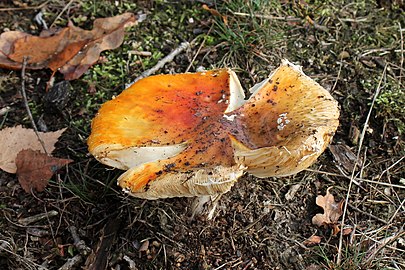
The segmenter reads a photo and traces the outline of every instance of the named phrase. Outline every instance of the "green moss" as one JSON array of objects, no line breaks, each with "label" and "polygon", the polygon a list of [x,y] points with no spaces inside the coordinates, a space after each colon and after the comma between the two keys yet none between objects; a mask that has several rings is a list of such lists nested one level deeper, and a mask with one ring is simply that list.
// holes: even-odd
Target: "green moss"
[{"label": "green moss", "polygon": [[392,122],[397,129],[400,135],[405,134],[405,94],[404,90],[398,87],[393,87],[385,90],[377,97],[376,101],[377,107],[376,109],[377,115],[384,118],[386,122]]}]

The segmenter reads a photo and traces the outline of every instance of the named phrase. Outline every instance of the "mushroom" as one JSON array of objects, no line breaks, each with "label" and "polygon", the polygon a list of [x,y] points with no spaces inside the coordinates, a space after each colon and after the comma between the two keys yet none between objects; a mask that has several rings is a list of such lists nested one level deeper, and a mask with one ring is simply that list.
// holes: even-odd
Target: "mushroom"
[{"label": "mushroom", "polygon": [[89,150],[101,163],[126,171],[118,179],[118,184],[128,193],[138,198],[153,199],[172,197],[215,195],[227,192],[246,171],[258,177],[283,176],[297,173],[311,165],[328,145],[338,125],[339,112],[337,103],[327,91],[303,73],[300,68],[284,60],[279,68],[272,73],[267,79],[250,89],[251,97],[245,101],[244,91],[235,73],[229,69],[222,69],[203,72],[171,75],[156,75],[138,81],[115,98],[103,104],[92,123],[92,131],[88,140]]}]

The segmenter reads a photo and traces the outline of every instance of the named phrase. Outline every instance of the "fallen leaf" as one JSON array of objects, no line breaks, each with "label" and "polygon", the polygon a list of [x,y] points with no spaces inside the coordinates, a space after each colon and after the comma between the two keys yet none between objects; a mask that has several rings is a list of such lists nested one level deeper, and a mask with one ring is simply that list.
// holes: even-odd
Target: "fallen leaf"
[{"label": "fallen leaf", "polygon": [[[11,127],[0,130],[0,169],[1,169],[9,173],[16,173],[17,169],[15,162],[17,155],[21,150],[25,149],[38,150],[44,154],[44,150],[37,136],[33,130],[24,128],[21,126],[14,126],[16,127]],[[62,129],[57,131],[48,133],[38,132],[40,136],[44,143],[46,151],[50,153],[54,150],[55,146],[54,146],[58,139],[61,135],[66,129]]]},{"label": "fallen leaf", "polygon": [[321,241],[322,237],[316,235],[312,235],[312,236],[305,240],[303,243],[305,246],[313,246],[319,244]]},{"label": "fallen leaf", "polygon": [[329,226],[333,228],[333,234],[336,235],[339,231],[337,224],[338,220],[344,211],[342,210],[344,201],[342,199],[339,203],[335,202],[334,196],[330,193],[328,188],[325,196],[318,195],[316,199],[316,204],[324,209],[324,214],[316,214],[312,219],[312,224],[319,226]]},{"label": "fallen leaf", "polygon": [[23,189],[28,193],[30,193],[32,189],[40,192],[44,190],[53,174],[63,166],[72,162],[72,160],[68,159],[62,159],[49,156],[47,154],[29,149],[27,150],[23,150],[18,153],[16,158],[17,174],[18,180]]},{"label": "fallen leaf", "polygon": [[130,13],[124,13],[124,14],[109,18],[95,19],[92,30],[85,30],[75,26],[70,22],[67,27],[53,33],[47,29],[38,36],[33,36],[29,34],[18,31],[3,32],[0,36],[0,67],[12,69],[21,69],[25,58],[27,58],[26,69],[38,69],[49,68],[54,72],[58,70],[64,75],[65,80],[71,80],[79,78],[89,67],[96,63],[101,52],[105,50],[114,49],[122,44],[124,36],[124,28],[136,23],[136,18],[134,14]]},{"label": "fallen leaf", "polygon": [[357,168],[360,168],[362,164],[362,160],[357,158],[356,156],[352,151],[350,147],[344,144],[339,144],[337,145],[329,145],[329,148],[336,162],[344,168],[346,172],[351,173],[353,170],[356,163],[357,163]]},{"label": "fallen leaf", "polygon": [[349,227],[348,228],[344,228],[343,230],[343,234],[344,236],[349,235],[353,232],[353,228]]}]

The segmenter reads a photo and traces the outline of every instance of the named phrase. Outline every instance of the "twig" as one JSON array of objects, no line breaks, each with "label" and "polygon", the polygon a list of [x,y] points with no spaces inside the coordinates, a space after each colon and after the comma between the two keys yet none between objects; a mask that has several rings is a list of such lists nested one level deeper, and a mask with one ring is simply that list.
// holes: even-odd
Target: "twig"
[{"label": "twig", "polygon": [[8,106],[5,107],[0,109],[0,116],[3,116],[4,114],[4,117],[0,124],[0,129],[2,129],[5,122],[6,122],[7,116],[9,112],[12,109]]},{"label": "twig", "polygon": [[0,8],[0,12],[5,11],[13,11],[28,10],[32,10],[41,9],[47,4],[51,1],[49,0],[48,0],[43,3],[37,6],[32,7],[28,7],[12,8]]},{"label": "twig", "polygon": [[78,249],[81,255],[86,256],[90,253],[91,249],[88,247],[86,245],[84,241],[80,239],[80,238],[77,233],[77,230],[75,226],[71,226],[70,225],[69,230],[72,236],[74,242],[74,246]]},{"label": "twig", "polygon": [[82,258],[80,254],[78,254],[72,258],[68,259],[68,261],[63,265],[58,269],[60,270],[68,270],[77,269],[77,266],[82,262]]},{"label": "twig", "polygon": [[9,106],[7,106],[0,109],[0,116],[2,116],[8,113],[11,109]]},{"label": "twig", "polygon": [[398,164],[405,158],[405,156],[403,156],[389,167],[382,172],[379,177],[378,180],[380,180],[382,176]]},{"label": "twig", "polygon": [[50,28],[52,28],[56,22],[69,7],[75,0],[71,0],[62,10],[53,21],[51,25],[50,24]]},{"label": "twig", "polygon": [[205,44],[207,38],[211,32],[213,28],[214,25],[212,24],[206,35],[205,35],[203,40],[194,56],[193,57],[189,65],[186,69],[185,72],[188,72],[191,67],[193,64],[193,63],[200,52],[202,48]]},{"label": "twig", "polygon": [[129,266],[129,269],[132,270],[137,270],[136,264],[131,258],[126,255],[125,256],[124,254],[123,259],[128,262]]},{"label": "twig", "polygon": [[405,232],[402,227],[401,230],[397,233],[392,236],[384,238],[380,243],[379,245],[375,244],[374,247],[375,247],[374,251],[366,256],[366,261],[362,264],[367,267],[367,266],[375,257],[379,252],[389,244],[395,241],[399,238],[405,235]]},{"label": "twig", "polygon": [[144,72],[139,76],[131,83],[127,86],[129,86],[141,79],[149,76],[153,74],[161,68],[167,63],[173,61],[174,57],[181,53],[182,51],[186,49],[190,46],[189,42],[183,42],[174,50],[168,55],[159,61],[155,66]]},{"label": "twig", "polygon": [[333,86],[330,91],[330,93],[334,93],[333,92],[335,89],[340,78],[341,73],[343,64],[342,61],[342,59],[341,59],[339,68],[337,76]]},{"label": "twig", "polygon": [[[398,185],[389,183],[381,182],[379,182],[367,179],[361,178],[353,178],[353,180],[360,181],[373,184],[386,186],[391,187],[399,188],[401,189],[405,189],[405,186]],[[341,177],[345,178],[350,179],[350,177],[346,175],[342,174],[333,173],[329,172],[316,170],[310,169],[306,169],[306,171],[314,172],[316,173],[328,175],[332,176]]]},{"label": "twig", "polygon": [[48,28],[46,21],[43,18],[43,12],[41,11],[37,13],[34,18],[34,21],[45,29],[47,30]]},{"label": "twig", "polygon": [[22,218],[18,220],[18,223],[23,225],[26,226],[30,224],[34,223],[43,219],[55,216],[59,214],[57,211],[53,210],[50,211],[45,213],[38,214],[30,217],[24,218]]},{"label": "twig", "polygon": [[0,110],[0,116],[3,116],[4,114],[4,117],[0,124],[0,128],[1,130],[7,118],[8,114],[11,109],[11,108],[7,106],[1,109]]},{"label": "twig", "polygon": [[398,22],[400,35],[401,43],[400,42],[401,46],[400,52],[401,52],[400,68],[400,72],[399,77],[401,81],[403,68],[404,58],[404,40],[403,36],[402,29],[400,22]]},{"label": "twig", "polygon": [[22,79],[21,80],[21,92],[26,110],[29,117],[35,133],[45,153],[48,154],[45,146],[44,142],[40,136],[36,125],[32,115],[31,111],[29,107],[25,90],[25,72],[27,61],[27,57],[24,57],[22,66],[21,75]]},{"label": "twig", "polygon": [[349,207],[350,207],[355,210],[374,219],[382,223],[387,224],[388,224],[388,222],[370,213],[368,213],[364,211],[349,203]]},{"label": "twig", "polygon": [[107,269],[108,260],[110,255],[110,250],[116,240],[116,235],[119,230],[121,223],[121,219],[117,216],[113,216],[102,229],[101,236],[99,241],[96,246],[88,257],[85,264],[86,264],[85,269],[92,270]]},{"label": "twig", "polygon": [[[387,69],[387,65],[385,65],[384,69],[379,82],[376,89],[366,120],[360,137],[356,160],[359,160],[360,155],[365,135],[371,115],[372,110],[374,106],[376,100],[378,96],[381,89],[381,85],[386,73]],[[349,182],[348,190],[346,196],[345,203],[342,216],[341,228],[345,227],[344,226],[345,218],[347,213],[348,203],[352,186],[353,185],[355,172],[356,172],[357,162],[354,165],[350,179],[350,184]],[[341,230],[340,233],[338,252],[336,264],[339,266],[341,264],[342,260],[343,235],[343,230]]]},{"label": "twig", "polygon": [[126,52],[129,54],[143,56],[151,56],[152,54],[151,52],[147,51],[129,50],[131,51]]},{"label": "twig", "polygon": [[275,20],[282,20],[292,22],[297,22],[301,21],[301,19],[292,17],[285,17],[268,15],[256,14],[252,14],[237,12],[233,12],[233,15],[241,16],[246,17],[254,17],[262,19]]},{"label": "twig", "polygon": [[237,235],[242,234],[247,232],[245,231],[247,231],[254,226],[259,222],[267,215],[269,214],[267,213],[260,215],[255,221],[254,221],[250,223],[250,224],[245,227],[241,229],[240,229],[233,234],[235,235]]},{"label": "twig", "polygon": [[399,212],[402,207],[403,209],[403,207],[405,204],[405,199],[403,200],[402,201],[400,205],[392,216],[389,221],[389,223],[393,223],[392,222],[396,216]]},{"label": "twig", "polygon": [[[42,266],[35,263],[29,259],[24,256],[22,256],[14,251],[18,249],[17,248],[13,240],[11,238],[9,239],[0,239],[0,250],[4,255],[4,252],[8,253],[7,257],[12,260],[17,261],[21,263],[23,268],[21,269],[34,270],[44,270],[44,268],[40,267]],[[0,236],[2,236],[1,233]]]}]

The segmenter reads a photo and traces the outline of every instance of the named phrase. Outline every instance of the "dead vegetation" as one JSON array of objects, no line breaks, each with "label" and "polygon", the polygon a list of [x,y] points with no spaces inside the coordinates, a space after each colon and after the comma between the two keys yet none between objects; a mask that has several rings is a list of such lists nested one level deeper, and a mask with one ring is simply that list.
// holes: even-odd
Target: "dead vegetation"
[{"label": "dead vegetation", "polygon": [[[65,27],[69,19],[82,29],[89,29],[94,19],[132,12],[138,15],[145,14],[147,18],[129,31],[120,48],[102,53],[97,63],[80,78],[53,90],[48,85],[52,72],[46,70],[26,71],[22,79],[19,71],[0,70],[0,129],[21,125],[32,128],[21,92],[21,81],[25,81],[26,101],[38,130],[44,132],[67,128],[56,145],[55,156],[72,159],[71,163],[55,174],[43,192],[25,193],[13,174],[0,171],[0,269],[132,269],[404,269],[405,231],[404,92],[404,36],[405,22],[403,1],[193,1],[89,1],[67,1],[3,1],[0,5],[0,21],[3,31],[22,31],[36,35],[46,26]],[[190,219],[191,200],[182,198],[148,201],[126,197],[116,186],[116,179],[121,172],[107,168],[89,156],[86,145],[90,122],[100,105],[122,91],[126,86],[186,40],[190,44],[157,72],[164,73],[179,73],[200,68],[233,67],[244,84],[251,86],[265,78],[284,58],[302,66],[304,71],[332,93],[341,106],[340,124],[330,151],[326,151],[312,168],[291,177],[258,179],[251,176],[244,177],[220,200],[214,220],[209,221],[202,217]],[[342,216],[331,226],[314,226],[311,219],[324,211],[315,204],[317,196],[326,194],[328,189],[336,202],[343,200]],[[62,75],[55,74],[55,82],[63,81]],[[339,233],[332,232],[339,225]]]}]

